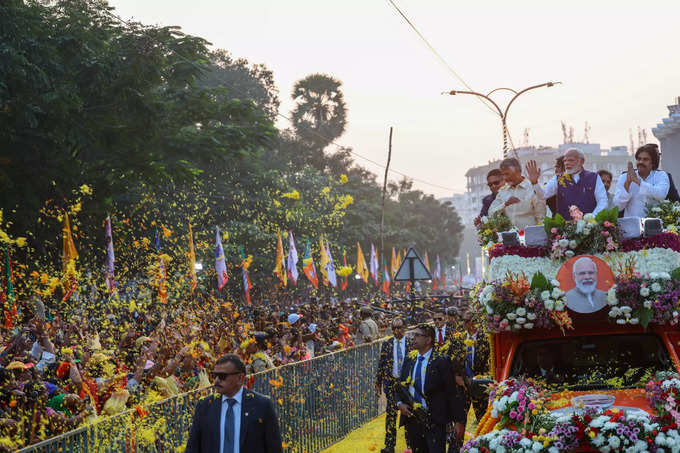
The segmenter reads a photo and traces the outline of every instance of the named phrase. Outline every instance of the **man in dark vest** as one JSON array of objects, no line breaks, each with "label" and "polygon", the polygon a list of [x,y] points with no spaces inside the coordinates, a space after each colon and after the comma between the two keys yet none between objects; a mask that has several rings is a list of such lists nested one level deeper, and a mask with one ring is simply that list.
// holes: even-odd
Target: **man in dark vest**
[{"label": "man in dark vest", "polygon": [[[564,153],[564,173],[553,177],[543,188],[543,195],[545,199],[557,195],[556,212],[566,219],[571,219],[569,207],[576,205],[583,214],[591,213],[596,214],[607,208],[608,202],[607,192],[601,179],[597,173],[588,171],[583,168],[585,161],[585,155],[580,149],[570,148]],[[530,161],[526,166],[529,179],[533,180],[540,175],[540,169],[538,169],[535,161]]]}]

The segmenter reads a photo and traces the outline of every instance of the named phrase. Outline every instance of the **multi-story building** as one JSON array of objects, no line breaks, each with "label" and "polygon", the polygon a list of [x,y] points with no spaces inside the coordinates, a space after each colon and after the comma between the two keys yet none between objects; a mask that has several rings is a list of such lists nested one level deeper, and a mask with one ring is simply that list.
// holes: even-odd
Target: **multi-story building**
[{"label": "multi-story building", "polygon": [[[614,175],[614,181],[610,191],[614,191],[617,178],[622,172],[626,171],[628,162],[632,159],[626,146],[615,146],[608,149],[601,148],[600,144],[592,143],[568,143],[553,147],[537,147],[533,146],[518,148],[516,152],[523,166],[528,160],[535,160],[541,172],[540,184],[544,184],[554,176],[554,166],[556,158],[564,153],[568,148],[579,148],[586,156],[585,169],[592,171],[606,169]],[[478,215],[482,205],[482,198],[490,193],[486,183],[486,176],[489,171],[499,167],[501,159],[497,159],[486,164],[469,169],[466,174],[467,182],[467,191],[462,194],[455,194],[449,199],[460,216],[465,227],[463,242],[461,246],[459,263],[467,263],[467,257],[469,253],[472,275],[479,274],[480,270],[475,268],[481,260],[473,259],[481,256],[481,251],[476,239],[476,230],[473,224],[473,219]]]}]

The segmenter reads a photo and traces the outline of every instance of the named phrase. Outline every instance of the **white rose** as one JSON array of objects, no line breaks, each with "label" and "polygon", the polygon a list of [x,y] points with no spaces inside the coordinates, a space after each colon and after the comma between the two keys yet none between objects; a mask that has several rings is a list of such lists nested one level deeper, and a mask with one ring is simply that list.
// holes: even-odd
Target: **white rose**
[{"label": "white rose", "polygon": [[660,272],[659,274],[659,278],[661,279],[668,280],[671,278],[669,273],[665,272]]},{"label": "white rose", "polygon": [[514,324],[513,327],[515,330],[518,330],[522,328],[523,327],[519,324]]},{"label": "white rose", "polygon": [[524,328],[527,329],[531,329],[535,326],[533,325],[535,324],[528,322],[524,324]]},{"label": "white rose", "polygon": [[506,315],[507,318],[512,321],[516,319],[517,317],[517,315],[516,314],[511,312]]},{"label": "white rose", "polygon": [[652,284],[651,289],[652,291],[657,293],[661,291],[661,285],[658,283],[656,282]]},{"label": "white rose", "polygon": [[516,323],[519,324],[524,324],[526,321],[527,320],[523,317],[519,317],[516,319]]},{"label": "white rose", "polygon": [[564,302],[560,300],[556,301],[555,302],[555,310],[559,311],[563,311],[564,309]]},{"label": "white rose", "polygon": [[568,250],[565,252],[565,256],[568,258],[570,258],[574,256],[574,252],[572,250]]},{"label": "white rose", "polygon": [[544,305],[547,310],[552,310],[555,308],[555,304],[552,300],[548,300],[544,302]]},{"label": "white rose", "polygon": [[488,221],[488,217],[486,216],[482,216],[484,217],[480,217],[482,218],[480,219],[482,223],[487,223]]},{"label": "white rose", "polygon": [[637,318],[630,318],[629,321],[629,323],[635,325],[639,324],[639,319]]},{"label": "white rose", "polygon": [[578,244],[577,243],[575,240],[571,240],[570,242],[569,240],[569,248],[574,249],[576,248]]},{"label": "white rose", "polygon": [[620,325],[624,325],[626,324],[626,320],[624,319],[618,319],[617,318],[616,323]]},{"label": "white rose", "polygon": [[526,318],[531,321],[535,320],[536,319],[536,315],[533,313],[527,313]]},{"label": "white rose", "polygon": [[649,288],[646,287],[646,286],[642,286],[640,290],[640,295],[644,297],[647,297],[650,293]]},{"label": "white rose", "polygon": [[643,303],[644,308],[646,308],[648,309],[652,307],[652,302],[648,300],[645,300]]},{"label": "white rose", "polygon": [[519,316],[524,316],[526,313],[526,309],[524,307],[520,307],[516,309],[515,313]]},{"label": "white rose", "polygon": [[564,294],[562,290],[558,288],[553,288],[552,292],[552,296],[555,300]]},{"label": "white rose", "polygon": [[608,316],[614,318],[618,316],[618,312],[613,309],[609,311]]},{"label": "white rose", "polygon": [[569,244],[569,240],[567,239],[560,239],[558,242],[560,247],[563,248],[567,248]]},{"label": "white rose", "polygon": [[633,309],[629,306],[624,306],[620,307],[620,309],[623,313],[629,314],[632,310]]},{"label": "white rose", "polygon": [[541,292],[541,297],[543,301],[547,301],[550,297],[551,295],[550,291],[546,290],[545,290]]}]

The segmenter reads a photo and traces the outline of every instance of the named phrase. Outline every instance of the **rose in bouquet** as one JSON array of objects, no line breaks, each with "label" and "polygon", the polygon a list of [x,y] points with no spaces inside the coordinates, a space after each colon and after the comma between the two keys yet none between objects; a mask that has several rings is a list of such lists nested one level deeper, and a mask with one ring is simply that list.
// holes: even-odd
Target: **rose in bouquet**
[{"label": "rose in bouquet", "polygon": [[477,225],[477,231],[478,241],[481,246],[484,247],[490,246],[498,241],[498,232],[509,231],[514,228],[513,227],[512,223],[507,216],[500,212],[497,212],[489,216],[482,217]]},{"label": "rose in bouquet", "polygon": [[663,200],[655,205],[646,205],[646,216],[661,219],[666,230],[677,233],[680,226],[680,202],[676,202],[668,200]]},{"label": "rose in bouquet", "polygon": [[651,407],[655,408],[657,415],[657,421],[664,420],[668,422],[680,423],[680,380],[677,373],[671,372],[659,372],[654,379],[649,381],[645,388],[647,397]]},{"label": "rose in bouquet", "polygon": [[674,277],[667,273],[652,273],[644,277],[639,275],[628,272],[621,273],[617,276],[615,285],[608,292],[607,301],[610,308],[609,317],[618,324],[639,324],[646,328],[649,323],[664,324],[677,324],[678,318],[677,304],[680,297],[680,268],[672,272]]},{"label": "rose in bouquet", "polygon": [[499,383],[494,387],[490,389],[490,399],[492,402],[491,411],[491,417],[498,420],[496,426],[502,428],[509,426],[522,427],[529,423],[532,416],[536,416],[543,412],[543,403],[540,399],[542,390],[533,380],[509,379]]},{"label": "rose in bouquet", "polygon": [[619,247],[621,235],[618,225],[618,208],[614,207],[610,210],[604,210],[595,215],[589,213],[584,215],[573,205],[570,210],[572,219],[568,221],[558,214],[551,218],[547,216],[544,220],[544,227],[549,238],[551,251],[550,255],[554,259],[570,258],[574,255],[609,252],[616,251]]}]

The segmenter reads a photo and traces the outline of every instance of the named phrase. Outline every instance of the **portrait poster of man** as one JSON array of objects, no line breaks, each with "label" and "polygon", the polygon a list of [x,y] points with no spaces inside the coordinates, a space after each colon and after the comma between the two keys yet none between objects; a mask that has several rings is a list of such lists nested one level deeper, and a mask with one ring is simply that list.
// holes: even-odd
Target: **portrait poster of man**
[{"label": "portrait poster of man", "polygon": [[570,259],[558,270],[557,279],[560,283],[560,287],[566,294],[566,304],[569,309],[575,312],[584,314],[597,312],[607,305],[607,291],[614,285],[614,276],[612,271],[602,259],[588,255],[580,255]]}]

